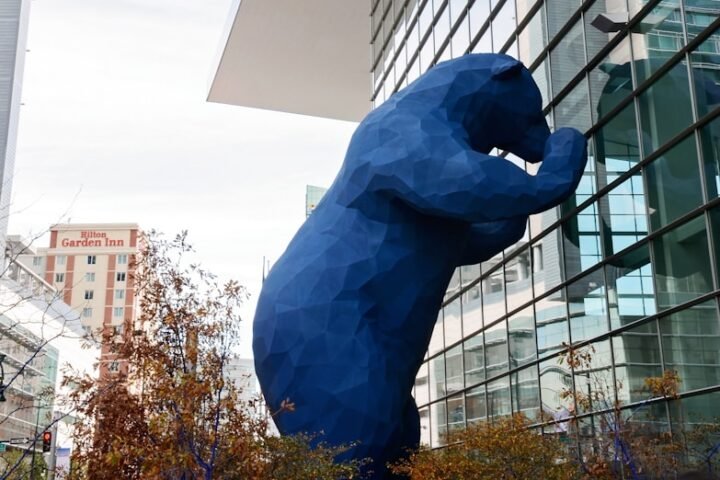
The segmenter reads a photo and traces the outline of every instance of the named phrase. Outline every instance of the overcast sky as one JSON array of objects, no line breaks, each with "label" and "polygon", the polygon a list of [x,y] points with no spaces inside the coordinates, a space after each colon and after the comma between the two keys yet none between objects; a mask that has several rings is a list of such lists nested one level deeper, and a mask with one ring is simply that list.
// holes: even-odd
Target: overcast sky
[{"label": "overcast sky", "polygon": [[[305,185],[329,185],[340,165],[355,124],[209,103],[205,101],[225,23],[230,13],[230,0],[32,0],[13,195],[10,232],[27,236],[43,231],[65,214],[73,222],[138,222],[143,229],[155,228],[172,235],[186,228],[204,266],[226,278],[235,278],[247,286],[254,299],[259,291],[263,256],[277,258],[304,219]],[[250,326],[255,303],[252,299],[244,310],[247,335],[241,352],[249,356]],[[48,246],[45,237],[37,245]]]}]

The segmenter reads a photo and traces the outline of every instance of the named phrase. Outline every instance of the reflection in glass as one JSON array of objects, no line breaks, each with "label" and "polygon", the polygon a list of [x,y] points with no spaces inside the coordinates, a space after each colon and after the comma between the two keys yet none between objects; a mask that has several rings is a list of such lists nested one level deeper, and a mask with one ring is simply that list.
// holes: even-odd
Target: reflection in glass
[{"label": "reflection in glass", "polygon": [[554,37],[562,28],[567,22],[575,11],[579,8],[582,2],[579,0],[556,0],[558,1],[547,2],[547,9],[549,34],[550,38]]},{"label": "reflection in glass", "polygon": [[653,242],[658,308],[663,310],[690,300],[713,289],[713,283],[709,259],[708,244],[704,216],[700,216],[664,234]]},{"label": "reflection in glass", "polygon": [[630,103],[599,130],[595,134],[596,141],[598,168],[597,166],[598,183],[601,188],[610,182],[603,179],[603,175],[618,174],[625,172],[639,162],[640,156],[634,104]]},{"label": "reflection in glass", "polygon": [[481,329],[483,325],[482,306],[480,284],[476,284],[463,293],[462,297],[463,307],[462,305],[463,329],[464,335],[469,335]]},{"label": "reflection in glass", "polygon": [[438,312],[438,317],[434,328],[432,334],[428,349],[429,356],[441,351],[444,347],[444,342],[443,338],[444,336],[443,317],[443,313],[442,309]]},{"label": "reflection in glass", "polygon": [[608,286],[608,294],[611,328],[615,329],[639,319],[656,313],[652,271],[650,264],[649,249],[647,245],[643,245],[631,251],[616,259],[605,267]]},{"label": "reflection in glass", "polygon": [[420,425],[420,441],[421,445],[430,446],[431,437],[430,412],[430,408],[427,406],[419,409]]},{"label": "reflection in glass", "polygon": [[702,203],[702,187],[700,179],[699,165],[694,134],[691,135],[645,167],[644,172],[646,176],[648,188],[647,196],[649,209],[650,226],[654,230],[658,229],[697,207]]},{"label": "reflection in glass", "polygon": [[668,0],[663,2],[647,14],[638,26],[634,29],[636,33],[632,33],[632,47],[638,84],[642,83],[661,67],[665,62],[684,46],[682,17],[678,0]]},{"label": "reflection in glass", "polygon": [[587,81],[584,77],[561,101],[554,109],[556,128],[568,127],[572,127],[584,132],[590,128],[592,124],[590,109],[589,93]]},{"label": "reflection in glass", "polygon": [[616,379],[618,400],[623,403],[630,403],[645,400],[648,395],[645,378],[662,376],[662,370],[660,350],[658,339],[656,322],[652,321],[633,328],[613,337],[612,341],[616,371]]},{"label": "reflection in glass", "polygon": [[417,405],[421,405],[429,403],[429,399],[428,366],[427,361],[421,365],[421,366],[416,376],[414,387],[414,397]]},{"label": "reflection in glass", "polygon": [[[551,68],[552,88],[553,96],[557,95],[582,68],[585,64],[585,54],[582,25],[579,21],[572,28],[563,38],[560,43],[554,47],[550,54],[551,62]],[[562,0],[557,2],[553,1],[547,3],[549,19],[549,27],[552,35],[553,34],[552,11],[556,8],[556,4],[563,4]]]},{"label": "reflection in glass", "polygon": [[463,349],[461,344],[452,348],[445,353],[446,361],[445,360],[447,393],[448,395],[461,390],[464,388],[463,367]]},{"label": "reflection in glass", "polygon": [[[500,266],[482,280],[483,312],[483,317],[486,324],[494,321],[500,318],[506,314],[505,305],[504,278],[504,269]],[[499,255],[481,265],[484,272],[491,268],[502,260],[502,255]]]},{"label": "reflection in glass", "polygon": [[501,417],[511,415],[510,395],[508,382],[509,378],[506,376],[487,384],[487,402],[489,421]]},{"label": "reflection in glass", "polygon": [[561,283],[564,278],[562,252],[560,242],[560,226],[550,232],[539,241],[532,245],[533,285],[535,297],[552,289]]},{"label": "reflection in glass", "polygon": [[689,91],[687,66],[685,62],[680,62],[655,82],[638,97],[642,130],[641,132],[645,157],[649,155],[693,122],[692,110]]},{"label": "reflection in glass", "polygon": [[589,361],[580,363],[574,370],[575,394],[578,412],[583,413],[615,408],[616,384],[612,369],[612,360],[609,340],[604,340],[581,348],[589,354]]},{"label": "reflection in glass", "polygon": [[441,446],[447,444],[447,419],[446,404],[444,400],[430,405],[431,431],[432,436],[431,441],[431,446],[434,447]]},{"label": "reflection in glass", "polygon": [[454,344],[462,338],[461,307],[461,298],[458,297],[443,308],[444,314],[445,344],[448,346]]},{"label": "reflection in glass", "polygon": [[452,54],[454,58],[464,55],[470,43],[469,21],[469,17],[465,16],[462,22],[453,34],[451,46],[452,46]]},{"label": "reflection in glass", "polygon": [[718,117],[706,125],[700,130],[700,140],[707,186],[708,198],[711,199],[720,195],[720,117]]},{"label": "reflection in glass", "polygon": [[484,355],[483,336],[482,331],[466,340],[463,345],[464,353],[465,382],[468,386],[476,384],[484,380],[485,378],[484,361],[485,363]]},{"label": "reflection in glass", "polygon": [[485,386],[483,385],[467,391],[465,396],[466,402],[466,415],[468,424],[483,420],[485,420],[487,414],[485,392]]},{"label": "reflection in glass", "polygon": [[547,57],[532,71],[532,76],[541,93],[543,108],[549,103],[551,97],[550,86],[550,74],[548,58]]},{"label": "reflection in glass", "polygon": [[563,215],[567,214],[571,212],[597,192],[596,183],[596,168],[594,158],[593,146],[592,142],[588,142],[588,159],[580,181],[573,195],[561,205]]},{"label": "reflection in glass", "polygon": [[495,376],[508,370],[508,353],[506,324],[504,320],[488,328],[485,332],[485,352],[486,358],[485,362],[486,368],[486,374],[488,378]]},{"label": "reflection in glass", "polygon": [[597,203],[592,203],[563,224],[564,245],[563,245],[566,273],[567,277],[571,277],[596,265],[601,260],[601,248],[598,211]]},{"label": "reflection in glass", "polygon": [[493,44],[497,52],[502,48],[509,39],[511,35],[516,29],[515,16],[515,2],[512,0],[507,0],[493,19],[492,24]]},{"label": "reflection in glass", "polygon": [[447,403],[448,412],[447,410],[449,432],[460,430],[465,428],[465,406],[463,394],[461,393],[448,398]]},{"label": "reflection in glass", "polygon": [[575,343],[595,337],[608,331],[608,323],[605,290],[605,283],[602,269],[597,269],[567,286],[568,303],[570,318],[570,329],[571,341]]},{"label": "reflection in glass", "polygon": [[441,354],[441,355],[434,357],[429,361],[430,389],[430,401],[433,401],[446,395],[445,384],[445,356]]},{"label": "reflection in glass", "polygon": [[614,48],[607,55],[589,74],[589,78],[592,106],[591,110],[594,118],[596,120],[607,114],[632,92],[633,88],[631,68],[630,43],[628,36]]},{"label": "reflection in glass", "polygon": [[540,387],[542,402],[543,413],[557,420],[569,419],[570,413],[574,408],[570,397],[564,394],[572,389],[572,375],[569,368],[566,363],[560,363],[557,357],[553,357],[539,363],[540,377]]},{"label": "reflection in glass", "polygon": [[[636,243],[647,235],[646,203],[642,175],[638,172],[618,185],[600,199],[599,201],[604,237],[606,256],[615,254]],[[618,176],[617,172],[606,171],[606,178],[608,183],[614,181]]]},{"label": "reflection in glass", "polygon": [[[519,34],[518,39],[519,59],[527,66],[531,65],[538,57],[542,51],[547,45],[547,33],[545,25],[545,6],[543,4],[538,11],[534,14],[532,18]],[[520,10],[522,2],[518,2],[518,8]]]},{"label": "reflection in glass", "polygon": [[511,374],[511,380],[513,413],[521,413],[531,420],[537,420],[540,410],[538,374],[537,366],[532,366]]},{"label": "reflection in glass", "polygon": [[[475,35],[485,23],[489,17],[490,9],[488,0],[476,0],[469,9],[468,16],[470,20],[470,29]],[[491,50],[487,50],[488,53]]]},{"label": "reflection in glass", "polygon": [[677,371],[681,380],[680,391],[687,391],[720,384],[720,328],[716,300],[711,300],[659,319],[662,340],[663,356],[665,363],[665,368]]},{"label": "reflection in glass", "polygon": [[508,312],[532,300],[531,278],[530,271],[530,248],[526,247],[505,264],[506,299]]},{"label": "reflection in glass", "polygon": [[535,329],[533,309],[532,305],[523,310],[512,315],[508,321],[508,332],[510,356],[510,369],[515,368],[526,364],[537,359],[536,350]]},{"label": "reflection in glass", "polygon": [[[701,118],[712,111],[720,105],[720,70],[718,66],[720,62],[720,29],[690,52],[698,117]],[[695,15],[720,15],[720,8],[710,9],[706,7],[699,11],[694,12]]]},{"label": "reflection in glass", "polygon": [[543,357],[559,351],[563,348],[563,343],[569,343],[569,334],[567,316],[567,307],[565,301],[565,292],[563,289],[542,299],[535,304],[536,326],[537,345],[539,357]]}]

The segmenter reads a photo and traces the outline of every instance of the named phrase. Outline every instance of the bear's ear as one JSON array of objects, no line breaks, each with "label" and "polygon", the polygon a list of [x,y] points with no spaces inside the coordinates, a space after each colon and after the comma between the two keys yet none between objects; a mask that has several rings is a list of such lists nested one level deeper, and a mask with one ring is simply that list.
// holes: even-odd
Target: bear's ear
[{"label": "bear's ear", "polygon": [[518,74],[522,71],[523,64],[520,62],[510,57],[506,57],[500,59],[494,63],[491,69],[492,78],[497,79],[506,79]]}]

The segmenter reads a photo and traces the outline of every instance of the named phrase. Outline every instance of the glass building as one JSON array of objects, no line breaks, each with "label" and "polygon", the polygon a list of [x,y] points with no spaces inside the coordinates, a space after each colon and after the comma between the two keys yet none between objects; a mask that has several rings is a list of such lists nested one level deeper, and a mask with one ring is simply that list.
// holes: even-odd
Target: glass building
[{"label": "glass building", "polygon": [[[541,91],[548,123],[554,128],[573,126],[589,137],[589,162],[576,194],[558,208],[530,217],[524,240],[483,264],[459,268],[448,289],[425,360],[413,390],[421,414],[423,443],[441,447],[446,432],[477,421],[522,412],[547,431],[563,431],[562,421],[578,413],[582,430],[591,436],[602,404],[579,407],[563,391],[591,392],[598,379],[605,385],[609,402],[629,408],[646,405],[635,417],[662,431],[690,418],[681,412],[692,412],[704,418],[720,418],[720,86],[720,0],[368,0],[369,21],[356,11],[358,2],[314,0],[306,18],[273,16],[262,28],[268,32],[254,58],[241,37],[255,35],[250,22],[259,23],[261,1],[244,0],[230,32],[209,96],[209,100],[358,121],[367,110],[358,99],[370,99],[374,108],[437,63],[470,52],[502,52],[520,59],[531,71]],[[264,63],[286,52],[266,46],[286,34],[289,55],[301,58],[303,66],[285,63],[287,74],[277,77],[296,93],[282,105],[258,100],[253,77],[274,74]],[[328,71],[354,78],[356,70],[371,76],[368,88],[344,92],[354,100],[342,111],[324,108],[324,95],[341,105],[345,97],[333,96]],[[649,402],[644,379],[661,375],[664,370],[676,370],[681,378],[679,400]],[[327,44],[340,44],[356,58],[355,27],[370,35],[370,61],[361,55],[353,65],[321,49]],[[573,369],[558,360],[570,344],[593,352],[590,363]],[[533,172],[536,167],[503,152],[495,152]],[[303,35],[323,37],[303,43]],[[332,18],[324,18],[319,12],[332,12]]]},{"label": "glass building", "polygon": [[[718,314],[720,234],[720,172],[720,0],[700,0],[639,2],[634,0],[547,0],[405,1],[374,0],[372,10],[372,97],[375,107],[438,62],[471,52],[503,52],[521,60],[532,72],[542,94],[548,123],[555,128],[571,126],[585,132],[589,140],[589,162],[576,194],[558,208],[530,218],[524,240],[483,264],[458,269],[447,291],[425,362],[417,377],[414,394],[421,414],[424,444],[442,446],[445,432],[472,422],[520,412],[552,429],[564,428],[555,422],[581,410],[561,393],[571,388],[584,393],[601,376],[613,401],[629,408],[648,399],[644,378],[662,375],[663,369],[678,371],[683,404],[712,418],[720,417],[720,318]],[[573,370],[558,359],[569,343],[592,351],[592,364]],[[667,428],[679,406],[656,401],[651,407],[655,428]],[[585,409],[582,422],[592,424],[593,408]],[[508,159],[528,169],[536,168],[508,155]]]}]

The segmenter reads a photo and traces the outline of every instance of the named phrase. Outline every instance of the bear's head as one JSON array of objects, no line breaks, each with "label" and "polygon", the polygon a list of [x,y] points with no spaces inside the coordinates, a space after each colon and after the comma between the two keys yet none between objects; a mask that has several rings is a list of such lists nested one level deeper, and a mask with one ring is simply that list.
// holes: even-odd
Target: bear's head
[{"label": "bear's head", "polygon": [[453,63],[456,76],[451,89],[450,99],[455,118],[459,115],[468,135],[471,146],[476,150],[487,153],[494,147],[511,152],[529,162],[535,163],[542,160],[545,143],[550,134],[542,109],[542,96],[530,73],[521,62],[507,55],[493,54],[474,54],[464,56],[446,63]]}]

